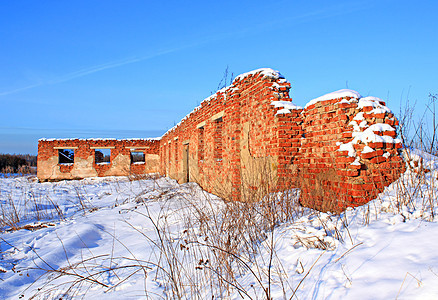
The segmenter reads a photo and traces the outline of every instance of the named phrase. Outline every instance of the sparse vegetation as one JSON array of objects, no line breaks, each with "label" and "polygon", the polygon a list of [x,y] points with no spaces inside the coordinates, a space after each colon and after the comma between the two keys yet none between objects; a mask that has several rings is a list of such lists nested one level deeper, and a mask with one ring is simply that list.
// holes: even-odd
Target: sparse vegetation
[{"label": "sparse vegetation", "polygon": [[[438,163],[430,154],[436,152],[436,130],[424,129],[430,122],[422,122],[410,124],[415,131],[405,131],[409,125],[401,123],[401,134],[407,147],[403,151],[408,171],[381,194],[378,199],[354,210],[350,209],[339,215],[314,211],[299,205],[299,189],[288,188],[278,192],[274,187],[272,174],[262,172],[258,175],[258,189],[252,189],[255,180],[245,177],[242,202],[227,202],[203,191],[194,182],[178,186],[156,175],[130,176],[124,180],[111,179],[111,188],[93,195],[86,186],[93,180],[54,183],[51,187],[52,192],[40,192],[36,185],[31,187],[32,179],[19,179],[18,184],[23,190],[17,194],[15,189],[1,191],[1,225],[4,230],[45,230],[59,226],[59,221],[70,222],[73,215],[88,217],[110,208],[95,203],[99,199],[112,196],[111,209],[118,209],[119,219],[112,229],[102,227],[99,234],[108,236],[106,252],[93,250],[94,239],[83,239],[78,232],[79,254],[69,249],[67,236],[58,236],[58,256],[63,257],[61,265],[48,260],[43,248],[32,248],[34,265],[14,270],[17,274],[28,275],[35,281],[22,292],[22,298],[41,299],[46,297],[69,299],[95,295],[96,287],[108,293],[124,289],[126,285],[143,282],[142,290],[135,296],[148,298],[169,299],[241,298],[248,299],[300,299],[310,294],[302,294],[301,289],[315,289],[314,298],[322,297],[317,292],[323,280],[338,280],[338,289],[349,289],[356,284],[359,271],[352,272],[346,262],[350,256],[374,243],[360,238],[359,231],[375,221],[394,224],[420,218],[419,224],[436,220],[438,189],[437,185]],[[412,272],[401,272],[400,279],[391,297],[401,297],[414,286],[422,287],[425,279]],[[69,208],[75,210],[74,215],[64,209],[68,206],[59,203],[64,193],[71,194]],[[105,186],[105,179],[99,179],[99,189]],[[298,258],[293,263],[284,253]],[[433,106],[427,110],[435,118]],[[12,244],[16,252],[25,251]],[[328,269],[331,273],[328,277],[324,274]],[[437,271],[431,266],[431,274]],[[402,116],[401,120],[411,120]],[[129,233],[130,239],[123,237]],[[2,244],[10,243],[3,239]],[[407,132],[416,132],[408,136]]]},{"label": "sparse vegetation", "polygon": [[36,174],[36,164],[37,160],[36,156],[31,155],[11,154],[0,154],[0,173],[9,174],[13,173],[28,174]]}]

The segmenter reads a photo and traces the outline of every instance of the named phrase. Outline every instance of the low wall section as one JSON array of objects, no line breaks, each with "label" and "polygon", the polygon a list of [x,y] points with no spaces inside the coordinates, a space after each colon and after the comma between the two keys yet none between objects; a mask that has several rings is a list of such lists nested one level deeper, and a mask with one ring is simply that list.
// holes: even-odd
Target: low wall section
[{"label": "low wall section", "polygon": [[[88,177],[115,176],[119,176],[152,173],[159,172],[159,140],[141,139],[124,140],[108,139],[40,139],[38,145],[37,175],[40,181],[70,179],[80,179]],[[74,151],[74,163],[59,163],[59,149],[68,149]],[[110,159],[109,163],[96,163],[96,149],[110,149]],[[132,163],[131,156],[132,151],[144,153],[145,162]]]},{"label": "low wall section", "polygon": [[[301,190],[301,200],[302,204],[322,210],[340,211],[348,207],[362,205],[373,199],[388,185],[397,179],[404,170],[404,163],[398,151],[402,146],[401,141],[396,138],[398,121],[382,100],[372,97],[362,98],[357,92],[349,90],[343,90],[320,97],[310,102],[304,109],[282,114],[281,119],[285,128],[284,137],[285,155],[281,162],[282,176],[287,181],[294,182]],[[296,134],[300,127],[302,135]],[[289,142],[286,137],[292,137]]]}]

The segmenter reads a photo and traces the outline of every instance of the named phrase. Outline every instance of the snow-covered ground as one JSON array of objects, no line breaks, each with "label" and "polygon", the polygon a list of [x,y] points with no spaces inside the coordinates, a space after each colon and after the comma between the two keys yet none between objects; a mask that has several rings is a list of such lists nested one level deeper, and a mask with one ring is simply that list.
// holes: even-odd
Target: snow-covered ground
[{"label": "snow-covered ground", "polygon": [[[263,205],[243,209],[232,216],[229,205],[203,191],[194,183],[180,185],[171,179],[155,178],[132,180],[125,178],[99,178],[51,183],[38,183],[32,177],[0,178],[1,224],[3,231],[0,235],[0,299],[72,299],[99,299],[145,299],[181,298],[188,299],[266,299],[266,294],[276,299],[436,299],[438,295],[438,255],[437,190],[438,158],[415,150],[411,155],[411,166],[402,177],[366,206],[348,210],[340,215],[328,214],[294,206],[282,223],[276,213],[275,230],[270,230],[262,216]],[[299,192],[293,190],[288,199],[293,204]],[[242,223],[248,232],[242,233],[237,229]]]}]

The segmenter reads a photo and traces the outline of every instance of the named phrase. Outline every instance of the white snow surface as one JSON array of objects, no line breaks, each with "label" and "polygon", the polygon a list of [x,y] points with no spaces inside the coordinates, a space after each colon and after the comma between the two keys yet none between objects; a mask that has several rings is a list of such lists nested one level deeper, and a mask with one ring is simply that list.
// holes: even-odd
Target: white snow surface
[{"label": "white snow surface", "polygon": [[280,74],[280,72],[276,70],[274,70],[270,68],[262,68],[241,74],[237,76],[236,76],[235,80],[240,80],[250,75],[253,75],[259,73],[265,76],[277,79],[284,79],[284,76]]},{"label": "white snow surface", "polygon": [[[190,284],[197,280],[206,280],[215,276],[207,267],[195,268],[207,263],[199,258],[213,250],[184,242],[187,226],[187,213],[195,214],[190,203],[196,203],[201,211],[219,211],[225,205],[220,199],[203,191],[194,183],[179,185],[175,181],[164,178],[131,181],[121,177],[94,178],[53,183],[39,183],[30,177],[0,178],[1,209],[5,213],[9,202],[13,200],[17,212],[21,217],[16,227],[32,228],[0,232],[1,259],[0,264],[0,299],[28,299],[35,295],[35,299],[153,299],[174,298],[169,289],[170,281],[156,265],[167,261],[158,247],[160,239],[153,224],[167,224],[177,257],[183,264],[183,270],[191,274],[190,280],[181,275],[187,286],[182,298],[214,299],[263,299],[263,288],[270,285],[272,299],[435,299],[438,294],[438,222],[433,216],[438,214],[437,191],[438,158],[418,150],[405,151],[406,161],[417,161],[431,170],[421,178],[410,168],[373,201],[362,207],[350,209],[339,215],[302,208],[293,220],[277,224],[273,232],[260,230],[259,251],[250,257],[241,256],[251,269],[234,266],[239,288],[247,292],[247,297],[235,288],[230,288],[229,293],[217,294],[219,288],[206,285],[200,288],[198,294],[190,294]],[[78,276],[88,276],[88,280],[70,288]],[[193,223],[189,229],[200,232],[197,224]],[[54,270],[60,270],[71,275],[60,276]],[[275,255],[270,259],[270,248],[275,249]],[[271,281],[268,281],[267,271],[271,269]],[[409,200],[402,206],[400,199]],[[184,245],[191,247],[192,251],[185,250]],[[92,279],[105,285],[93,284]],[[199,236],[201,242],[209,237]],[[228,230],[223,229],[224,239]],[[193,257],[193,253],[199,253],[199,257]],[[6,221],[4,213],[1,218]]]},{"label": "white snow surface", "polygon": [[335,91],[324,95],[314,99],[308,102],[305,106],[305,108],[318,102],[323,101],[331,100],[339,98],[349,97],[357,99],[361,98],[361,95],[356,91],[349,89],[340,89],[342,90]]},{"label": "white snow surface", "polygon": [[288,114],[292,112],[288,109],[284,108],[279,110],[276,112],[276,115],[284,114]]},{"label": "white snow surface", "polygon": [[[375,114],[379,113],[392,112],[389,108],[385,106],[381,98],[371,96],[363,97],[356,91],[348,89],[342,89],[337,91],[329,93],[314,99],[308,102],[305,106],[305,109],[311,105],[321,101],[326,101],[341,98],[350,97],[350,100],[344,99],[341,100],[340,103],[346,103],[357,102],[359,108],[361,109],[365,107],[370,107],[374,108],[368,113],[375,113]],[[357,117],[359,118],[363,117],[363,115]]]},{"label": "white snow surface", "polygon": [[[289,114],[290,112],[290,110],[299,110],[303,108],[301,107],[296,105],[290,101],[272,101],[271,104],[272,105],[276,108],[280,108],[289,110]],[[279,111],[276,113],[279,114]]]}]

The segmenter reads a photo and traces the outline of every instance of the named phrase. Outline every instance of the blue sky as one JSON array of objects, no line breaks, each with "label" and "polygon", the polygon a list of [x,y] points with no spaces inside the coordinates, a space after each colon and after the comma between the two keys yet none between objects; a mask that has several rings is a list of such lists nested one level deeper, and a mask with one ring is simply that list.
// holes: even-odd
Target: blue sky
[{"label": "blue sky", "polygon": [[422,112],[430,93],[438,93],[438,42],[437,1],[397,1],[389,0],[367,1],[160,1],[0,1],[0,102],[1,106],[0,131],[0,153],[37,153],[37,138],[64,137],[154,137],[163,134],[216,89],[226,67],[236,75],[265,66],[279,70],[292,84],[291,95],[295,104],[303,106],[310,100],[329,92],[347,87],[356,90],[365,96],[370,95],[384,99],[393,111],[399,112],[400,101],[416,101],[417,110]]}]

